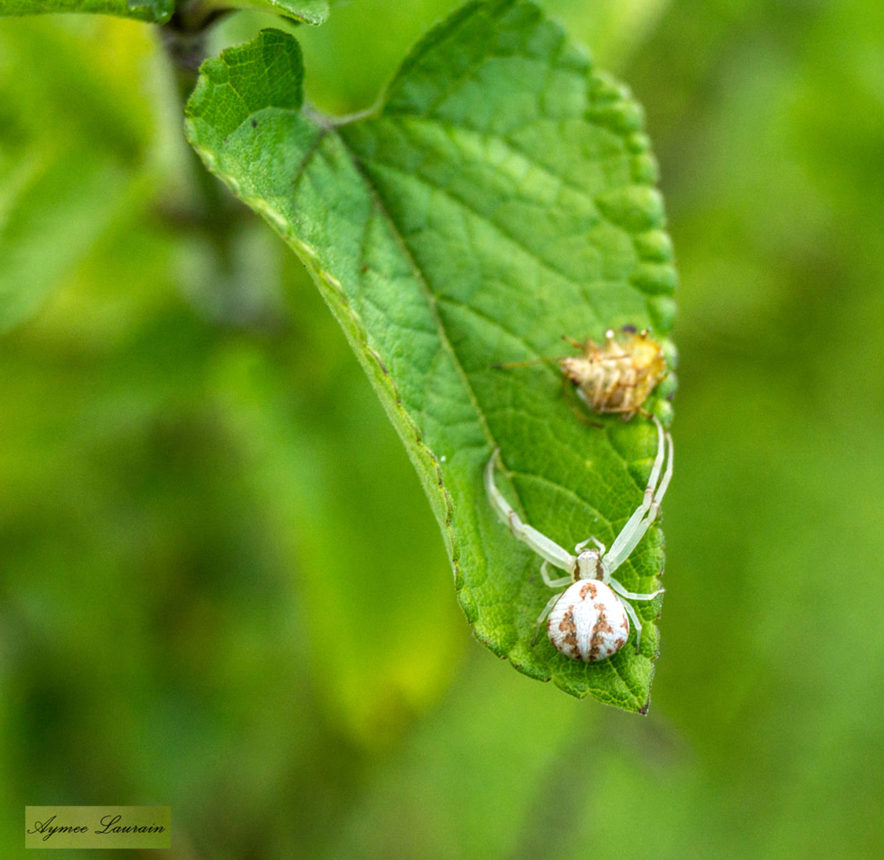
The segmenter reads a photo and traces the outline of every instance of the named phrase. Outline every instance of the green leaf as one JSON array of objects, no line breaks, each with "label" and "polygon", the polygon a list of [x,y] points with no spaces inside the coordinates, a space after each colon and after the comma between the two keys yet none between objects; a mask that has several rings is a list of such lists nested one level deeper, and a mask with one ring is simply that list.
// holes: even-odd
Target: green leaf
[{"label": "green leaf", "polygon": [[[148,22],[162,24],[168,22],[175,10],[175,0],[5,0],[0,9],[0,14],[8,16],[67,12],[96,13],[132,18]],[[327,19],[329,12],[328,0],[231,0],[227,2],[212,4],[220,8],[231,8],[256,9],[274,12],[299,21],[314,25],[320,24]]]},{"label": "green leaf", "polygon": [[[415,464],[438,520],[453,564],[458,598],[480,641],[526,674],[629,710],[646,709],[659,635],[653,622],[660,601],[635,606],[646,622],[639,656],[630,643],[609,661],[588,665],[565,659],[544,639],[530,647],[535,622],[550,594],[538,574],[539,560],[496,519],[484,493],[481,471],[497,446],[507,469],[497,480],[526,520],[567,548],[592,535],[609,544],[640,501],[656,446],[654,428],[645,420],[600,419],[598,427],[580,420],[553,364],[508,370],[494,369],[495,363],[562,354],[564,333],[581,339],[627,323],[653,327],[659,337],[672,325],[674,270],[652,158],[639,107],[622,87],[606,77],[531,3],[509,0],[467,5],[426,37],[404,63],[379,106],[358,118],[338,122],[302,108],[303,67],[295,39],[272,29],[206,63],[188,107],[189,137],[207,165],[281,234],[311,271],[354,348]],[[627,589],[649,592],[662,568],[662,534],[655,526],[617,574]]]},{"label": "green leaf", "polygon": [[273,12],[286,17],[312,25],[318,25],[322,23],[328,18],[329,10],[329,0],[229,0],[217,5],[246,9],[255,9]]},{"label": "green leaf", "polygon": [[153,23],[165,23],[170,19],[175,7],[174,0],[4,0],[0,10],[0,15],[23,15],[72,12],[105,14],[131,18]]}]

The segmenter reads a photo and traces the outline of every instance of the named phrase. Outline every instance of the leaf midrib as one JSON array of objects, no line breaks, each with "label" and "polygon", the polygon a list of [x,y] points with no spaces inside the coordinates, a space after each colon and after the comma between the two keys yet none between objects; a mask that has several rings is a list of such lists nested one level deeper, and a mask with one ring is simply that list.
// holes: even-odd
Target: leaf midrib
[{"label": "leaf midrib", "polygon": [[361,178],[378,212],[386,221],[396,242],[409,265],[424,298],[436,327],[441,346],[449,356],[467,394],[483,433],[491,449],[496,449],[499,445],[488,424],[474,389],[457,353],[451,342],[445,325],[438,311],[437,297],[430,287],[427,279],[408,243],[386,204],[379,190],[365,169],[362,159],[348,146],[346,140],[340,135],[336,135],[353,168]]}]

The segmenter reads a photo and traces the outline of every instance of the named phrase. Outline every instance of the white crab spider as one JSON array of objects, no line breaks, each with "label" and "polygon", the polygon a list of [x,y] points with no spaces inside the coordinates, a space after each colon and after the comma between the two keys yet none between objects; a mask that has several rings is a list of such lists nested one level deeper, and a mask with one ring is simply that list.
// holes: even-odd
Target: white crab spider
[{"label": "white crab spider", "polygon": [[[494,483],[494,464],[500,464],[499,449],[495,450],[484,471],[485,488],[491,505],[513,534],[544,559],[540,572],[545,583],[552,588],[559,589],[568,586],[565,591],[552,597],[538,618],[537,630],[546,619],[548,635],[553,645],[566,656],[586,662],[596,662],[610,657],[624,645],[628,636],[630,618],[636,630],[636,651],[640,644],[642,625],[637,613],[628,600],[650,600],[665,589],[649,593],[637,593],[626,590],[612,575],[626,560],[641,540],[656,517],[673,473],[673,443],[669,433],[665,433],[656,416],[652,416],[658,432],[658,447],[641,503],[632,514],[608,550],[593,536],[578,544],[573,555],[540,532],[521,520]],[[568,572],[568,577],[550,578],[549,564]],[[594,549],[585,549],[589,543],[596,545]]]}]

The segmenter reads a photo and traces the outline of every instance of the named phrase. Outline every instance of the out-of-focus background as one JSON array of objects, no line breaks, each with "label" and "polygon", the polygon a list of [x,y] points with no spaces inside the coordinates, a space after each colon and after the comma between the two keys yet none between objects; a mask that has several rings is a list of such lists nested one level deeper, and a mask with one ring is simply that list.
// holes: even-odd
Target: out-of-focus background
[{"label": "out-of-focus background", "polygon": [[[877,2],[749,0],[549,0],[545,5],[646,107],[681,272],[675,478],[665,505],[667,564],[662,647],[649,717],[627,715],[525,678],[475,643],[457,606],[441,539],[406,455],[321,299],[290,251],[251,213],[221,236],[199,208],[199,176],[183,141],[174,84],[154,30],[138,23],[83,17],[0,20],[0,297],[21,323],[0,339],[0,842],[4,858],[19,851],[24,804],[170,804],[177,857],[188,858],[867,857],[882,856],[884,641],[880,617],[884,556],[884,218],[884,20]],[[356,0],[334,7],[328,25],[302,29],[311,99],[328,112],[347,113],[371,105],[413,42],[455,3]],[[216,42],[244,39],[273,20],[240,14],[226,21]]]}]

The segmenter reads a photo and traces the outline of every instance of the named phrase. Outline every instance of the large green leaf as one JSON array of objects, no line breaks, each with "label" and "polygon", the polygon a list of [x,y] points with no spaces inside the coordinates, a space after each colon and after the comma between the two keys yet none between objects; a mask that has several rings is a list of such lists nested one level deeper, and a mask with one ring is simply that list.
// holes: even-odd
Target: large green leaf
[{"label": "large green leaf", "polygon": [[[494,517],[482,485],[482,470],[496,446],[506,467],[498,482],[527,520],[567,548],[592,535],[609,544],[639,502],[656,447],[654,429],[646,420],[603,419],[599,428],[578,419],[552,365],[500,371],[494,363],[561,354],[563,333],[582,339],[630,322],[665,334],[672,321],[674,273],[652,158],[639,107],[622,87],[593,69],[587,57],[530,2],[470,3],[427,36],[406,60],[378,107],[359,117],[337,121],[303,108],[301,51],[293,37],[273,30],[206,63],[188,108],[188,135],[209,168],[276,228],[311,271],[366,369],[420,474],[452,558],[458,598],[479,639],[526,674],[630,710],[645,710],[658,646],[657,601],[636,606],[645,623],[640,655],[629,644],[609,661],[588,665],[562,658],[545,639],[531,647],[534,623],[550,594],[538,575],[539,560]],[[662,536],[655,526],[617,575],[629,590],[650,591],[662,566]]]},{"label": "large green leaf", "polygon": [[[0,15],[22,15],[69,12],[95,13],[127,17],[154,23],[165,23],[170,19],[176,7],[176,0],[5,0],[0,6]],[[206,9],[216,5],[219,9],[230,7],[260,9],[275,12],[281,15],[311,24],[320,24],[328,17],[328,0],[230,0],[230,2],[206,3]],[[179,7],[185,4],[178,2]]]},{"label": "large green leaf", "polygon": [[74,12],[107,14],[131,18],[154,23],[164,23],[170,19],[175,7],[175,0],[5,0],[0,6],[0,15],[21,15]]}]

